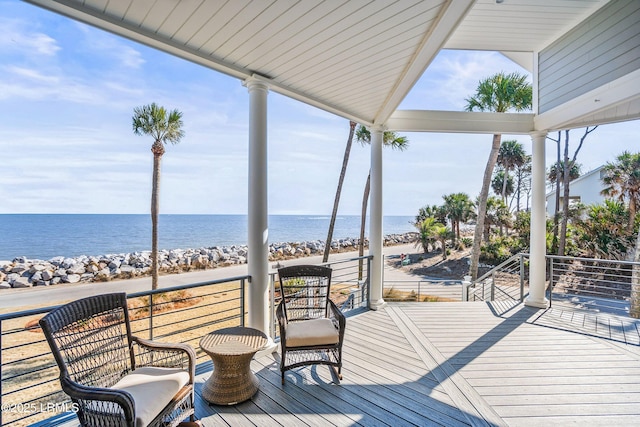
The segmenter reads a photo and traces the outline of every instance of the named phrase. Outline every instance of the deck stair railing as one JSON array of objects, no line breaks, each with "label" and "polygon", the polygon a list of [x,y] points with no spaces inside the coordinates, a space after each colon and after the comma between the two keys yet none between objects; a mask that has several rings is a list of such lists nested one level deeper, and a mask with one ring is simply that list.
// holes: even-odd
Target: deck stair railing
[{"label": "deck stair railing", "polygon": [[463,300],[472,301],[523,301],[526,294],[526,290],[528,285],[528,259],[529,255],[524,253],[519,253],[511,257],[480,277],[475,281],[471,283],[466,281],[466,287],[463,281]]}]

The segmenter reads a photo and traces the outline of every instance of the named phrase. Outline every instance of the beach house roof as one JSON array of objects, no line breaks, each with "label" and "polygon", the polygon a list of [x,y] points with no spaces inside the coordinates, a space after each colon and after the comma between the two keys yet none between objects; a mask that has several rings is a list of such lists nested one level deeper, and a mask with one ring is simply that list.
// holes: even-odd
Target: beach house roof
[{"label": "beach house roof", "polygon": [[[271,90],[366,125],[377,124],[398,130],[525,133],[632,119],[640,117],[640,63],[638,52],[639,2],[598,0],[401,0],[392,2],[375,0],[328,0],[311,2],[288,0],[263,1],[240,0],[228,1],[28,0],[33,3],[243,80],[252,77],[265,80]],[[536,115],[495,115],[484,113],[395,111],[398,106],[441,49],[462,49],[499,51],[533,73],[535,88]]]}]

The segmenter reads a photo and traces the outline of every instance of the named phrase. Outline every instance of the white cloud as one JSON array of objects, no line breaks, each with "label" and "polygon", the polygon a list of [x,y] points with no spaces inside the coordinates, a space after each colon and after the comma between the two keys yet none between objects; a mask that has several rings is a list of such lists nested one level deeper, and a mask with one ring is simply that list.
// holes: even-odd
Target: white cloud
[{"label": "white cloud", "polygon": [[46,34],[28,29],[33,27],[23,20],[4,18],[0,17],[0,27],[2,30],[0,33],[0,46],[5,52],[9,51],[14,52],[25,52],[27,55],[35,57],[46,56],[54,56],[61,48],[55,39]]}]

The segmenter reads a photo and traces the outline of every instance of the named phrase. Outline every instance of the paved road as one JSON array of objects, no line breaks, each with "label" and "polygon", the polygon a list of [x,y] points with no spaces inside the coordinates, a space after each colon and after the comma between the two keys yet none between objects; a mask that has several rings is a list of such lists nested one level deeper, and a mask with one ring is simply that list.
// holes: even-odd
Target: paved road
[{"label": "paved road", "polygon": [[[81,283],[29,288],[0,290],[0,308],[3,312],[20,310],[34,307],[55,305],[85,297],[103,293],[120,292],[134,293],[151,289],[151,277],[143,277],[143,278],[103,282]],[[203,282],[239,276],[247,275],[247,264],[201,271],[161,276],[159,280],[159,287],[164,288],[186,284]],[[396,256],[402,253],[410,253],[415,251],[413,244],[384,247],[385,256]],[[307,264],[317,264],[322,262],[322,256],[312,256],[280,262],[284,265]],[[356,251],[330,255],[329,261],[352,258],[358,256]],[[410,280],[406,276],[404,280]],[[390,273],[386,270],[385,275]],[[270,265],[276,264],[273,261]]]}]

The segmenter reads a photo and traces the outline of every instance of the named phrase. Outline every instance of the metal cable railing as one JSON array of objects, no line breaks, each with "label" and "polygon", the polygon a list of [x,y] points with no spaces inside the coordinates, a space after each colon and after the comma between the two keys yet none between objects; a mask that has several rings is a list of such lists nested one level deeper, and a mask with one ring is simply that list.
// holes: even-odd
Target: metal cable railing
[{"label": "metal cable railing", "polygon": [[[560,304],[565,308],[583,309],[629,317],[632,299],[640,302],[640,263],[627,261],[547,255],[547,296],[551,305]],[[523,301],[528,287],[528,254],[519,253],[510,258],[473,282],[466,289],[468,300],[473,301]]]},{"label": "metal cable railing", "polygon": [[564,257],[548,255],[549,267],[548,272],[549,276],[548,295],[551,304],[561,304],[566,307],[595,310],[601,312],[625,316],[629,315],[631,297],[639,297],[635,294],[640,293],[640,263],[627,261]]},{"label": "metal cable railing", "polygon": [[[0,404],[2,408],[0,415],[0,425],[23,426],[35,424],[49,418],[70,419],[75,415],[68,412],[72,405],[61,391],[58,378],[59,373],[37,321],[56,306],[47,307],[4,314],[0,314]],[[207,368],[209,359],[199,348],[200,338],[213,330],[229,326],[244,326],[248,307],[245,302],[250,283],[247,275],[136,293],[128,295],[129,307],[133,335],[160,341],[188,343],[197,350],[198,363]],[[368,273],[372,257],[369,256],[326,263],[333,269],[331,298],[345,311],[366,307],[368,302]],[[277,340],[277,329],[275,325],[275,308],[278,302],[274,288],[276,274],[272,273],[270,282],[270,335]],[[360,260],[365,265],[363,279],[359,280],[358,275]]]},{"label": "metal cable railing", "polygon": [[[36,321],[55,307],[42,308],[0,315],[0,369],[1,373],[0,402],[2,409],[0,425],[24,426],[31,425],[44,419],[62,415],[72,407],[67,397],[61,392],[58,377],[59,373],[47,344]],[[138,293],[127,295],[133,335],[165,342],[180,342],[190,344],[196,349],[199,363],[208,360],[206,354],[199,350],[198,342],[201,336],[212,330],[228,326],[244,326],[244,298],[249,276],[241,276]],[[74,414],[66,414],[65,418]]]}]

